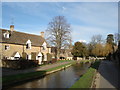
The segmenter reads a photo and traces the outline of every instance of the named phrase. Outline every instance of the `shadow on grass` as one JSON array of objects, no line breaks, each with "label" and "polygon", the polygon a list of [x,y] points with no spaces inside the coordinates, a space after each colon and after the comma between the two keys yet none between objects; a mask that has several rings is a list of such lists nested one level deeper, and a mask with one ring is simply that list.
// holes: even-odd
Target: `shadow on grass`
[{"label": "shadow on grass", "polygon": [[22,74],[13,75],[7,76],[3,76],[2,79],[2,85],[3,87],[1,88],[6,89],[14,86],[28,82],[32,80],[38,79],[39,78],[43,78],[45,75],[46,71],[35,71],[37,72],[33,72]]},{"label": "shadow on grass", "polygon": [[98,70],[99,66],[101,61],[99,60],[97,60],[93,63],[92,63],[90,67],[95,69]]}]

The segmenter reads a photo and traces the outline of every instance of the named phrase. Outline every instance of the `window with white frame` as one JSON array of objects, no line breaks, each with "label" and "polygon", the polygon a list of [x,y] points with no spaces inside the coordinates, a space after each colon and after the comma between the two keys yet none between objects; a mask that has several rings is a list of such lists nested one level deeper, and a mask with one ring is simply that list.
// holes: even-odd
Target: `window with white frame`
[{"label": "window with white frame", "polygon": [[31,49],[31,41],[29,39],[26,43],[26,49]]},{"label": "window with white frame", "polygon": [[5,50],[9,50],[10,48],[10,46],[9,45],[5,45]]},{"label": "window with white frame", "polygon": [[44,42],[42,46],[43,46],[43,50],[46,50],[46,43]]},{"label": "window with white frame", "polygon": [[27,59],[30,60],[31,60],[31,55],[27,55]]},{"label": "window with white frame", "polygon": [[10,37],[9,33],[4,33],[3,36],[4,34],[4,38],[9,38]]}]

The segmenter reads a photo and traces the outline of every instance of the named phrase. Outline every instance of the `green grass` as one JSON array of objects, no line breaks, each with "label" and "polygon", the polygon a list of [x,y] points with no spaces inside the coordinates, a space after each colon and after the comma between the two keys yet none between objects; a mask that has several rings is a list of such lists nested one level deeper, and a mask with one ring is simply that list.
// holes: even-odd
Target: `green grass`
[{"label": "green grass", "polygon": [[96,60],[80,60],[80,63],[85,63],[94,62]]},{"label": "green grass", "polygon": [[89,68],[87,72],[74,84],[71,88],[89,88],[91,86],[92,80],[94,75],[95,69],[91,68]]},{"label": "green grass", "polygon": [[64,67],[68,65],[70,65],[70,62],[69,64],[65,64],[57,67],[51,68],[45,71],[51,71]]},{"label": "green grass", "polygon": [[66,62],[70,62],[74,60],[58,60],[60,61],[56,61],[61,63]]},{"label": "green grass", "polygon": [[[71,62],[75,60],[60,60],[54,63],[60,63],[67,62]],[[42,67],[43,66],[50,65],[50,62],[49,64],[45,64],[39,65],[37,65]]]},{"label": "green grass", "polygon": [[17,81],[22,80],[29,78],[38,77],[45,75],[46,72],[52,71],[58,69],[62,67],[66,67],[65,66],[73,63],[75,62],[71,62],[71,63],[58,66],[58,67],[51,68],[43,71],[39,71],[33,72],[22,74],[13,75],[7,76],[3,76],[2,79],[3,84],[6,83]]},{"label": "green grass", "polygon": [[96,62],[95,60],[95,64],[94,62],[91,66],[83,76],[81,77],[80,78],[76,83],[72,85],[70,89],[73,88],[90,88],[90,87],[92,83],[94,74],[95,74],[95,70],[98,69],[100,62],[98,59]]}]

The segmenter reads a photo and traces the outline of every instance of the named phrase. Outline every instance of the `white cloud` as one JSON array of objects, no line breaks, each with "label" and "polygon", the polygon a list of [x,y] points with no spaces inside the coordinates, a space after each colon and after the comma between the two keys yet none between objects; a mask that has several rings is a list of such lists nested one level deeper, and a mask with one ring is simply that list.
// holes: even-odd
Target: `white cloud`
[{"label": "white cloud", "polygon": [[86,42],[86,40],[79,40],[79,42],[87,43]]}]

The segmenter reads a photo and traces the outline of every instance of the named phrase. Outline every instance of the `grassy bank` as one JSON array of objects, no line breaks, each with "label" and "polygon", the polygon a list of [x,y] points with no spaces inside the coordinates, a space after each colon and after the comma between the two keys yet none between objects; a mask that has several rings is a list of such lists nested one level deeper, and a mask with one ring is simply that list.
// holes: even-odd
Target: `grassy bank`
[{"label": "grassy bank", "polygon": [[96,61],[94,60],[80,60],[80,63],[88,63],[92,62],[92,63]]},{"label": "grassy bank", "polygon": [[60,60],[56,62],[60,63],[59,62],[61,63],[64,62],[70,62],[74,60]]},{"label": "grassy bank", "polygon": [[[58,63],[69,62],[73,62],[75,60],[59,60],[56,62],[54,63]],[[38,66],[44,66],[52,64],[50,62],[49,64],[44,64]]]},{"label": "grassy bank", "polygon": [[11,83],[14,83],[27,80],[41,77],[42,76],[46,75],[46,73],[51,71],[59,69],[63,67],[65,68],[67,65],[73,64],[76,62],[72,62],[67,64],[62,65],[52,68],[42,71],[37,71],[28,73],[15,75],[5,76],[2,77],[2,81],[3,85],[7,85]]},{"label": "grassy bank", "polygon": [[80,78],[74,85],[73,84],[71,88],[90,88],[90,87],[92,83],[94,74],[95,74],[95,70],[98,69],[100,62],[99,60],[98,60],[94,62],[84,75],[81,77]]}]

